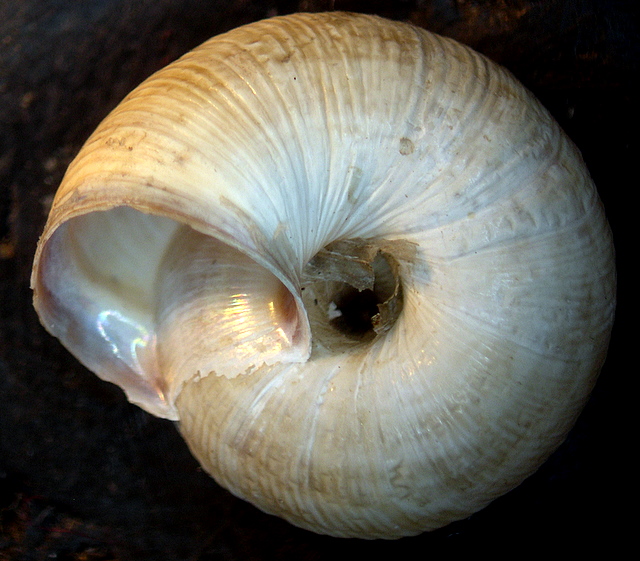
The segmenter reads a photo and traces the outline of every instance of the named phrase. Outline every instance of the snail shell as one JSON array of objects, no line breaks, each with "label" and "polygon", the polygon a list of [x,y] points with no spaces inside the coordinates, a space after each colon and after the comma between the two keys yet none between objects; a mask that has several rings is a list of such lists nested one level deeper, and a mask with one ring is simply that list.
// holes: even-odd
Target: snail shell
[{"label": "snail shell", "polygon": [[129,399],[155,415],[176,420],[194,455],[219,483],[262,509],[313,531],[339,536],[392,538],[434,529],[475,512],[531,474],[565,438],[592,388],[605,356],[616,301],[612,239],[597,193],[578,152],[541,105],[504,70],[462,45],[411,26],[362,14],[295,14],[251,24],[212,39],[145,81],[104,120],[73,161],[58,191],[36,255],[32,279],[35,305],[45,327],[98,376],[121,385]]}]

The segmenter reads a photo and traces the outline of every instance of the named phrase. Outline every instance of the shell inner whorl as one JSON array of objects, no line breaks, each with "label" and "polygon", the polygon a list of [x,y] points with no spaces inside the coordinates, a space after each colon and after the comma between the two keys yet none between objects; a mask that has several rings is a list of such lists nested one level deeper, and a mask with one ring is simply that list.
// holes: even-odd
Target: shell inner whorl
[{"label": "shell inner whorl", "polygon": [[413,244],[399,240],[392,242],[377,240],[351,239],[331,243],[317,253],[309,262],[303,272],[303,300],[310,319],[314,348],[323,347],[334,351],[369,342],[390,330],[394,325],[402,312],[403,300],[400,260],[408,260],[413,256],[415,248]]}]

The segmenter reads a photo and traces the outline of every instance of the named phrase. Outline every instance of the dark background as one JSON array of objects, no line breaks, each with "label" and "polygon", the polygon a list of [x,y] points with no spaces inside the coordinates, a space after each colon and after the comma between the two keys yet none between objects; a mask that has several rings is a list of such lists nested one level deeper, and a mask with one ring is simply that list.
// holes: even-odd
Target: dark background
[{"label": "dark background", "polygon": [[[539,547],[551,552],[604,545],[609,555],[629,540],[633,512],[624,510],[637,499],[628,450],[638,441],[625,416],[631,406],[629,382],[638,373],[622,328],[630,321],[630,248],[633,200],[640,183],[632,168],[638,157],[639,12],[635,1],[563,0],[380,0],[367,2],[172,0],[0,0],[0,559],[117,560],[328,559],[379,554],[400,558],[424,558],[471,549],[480,554],[506,550],[518,557]],[[31,306],[29,276],[35,245],[45,221],[47,208],[66,167],[88,135],[111,108],[142,79],[211,36],[256,19],[298,11],[319,11],[331,8],[372,13],[408,21],[464,42],[507,67],[540,98],[581,150],[601,193],[614,234],[618,256],[619,306],[609,356],[590,401],[567,441],[533,477],[480,513],[439,531],[393,542],[370,542],[319,537],[262,513],[224,491],[199,469],[173,425],[128,404],[120,390],[88,373],[40,325]]]}]

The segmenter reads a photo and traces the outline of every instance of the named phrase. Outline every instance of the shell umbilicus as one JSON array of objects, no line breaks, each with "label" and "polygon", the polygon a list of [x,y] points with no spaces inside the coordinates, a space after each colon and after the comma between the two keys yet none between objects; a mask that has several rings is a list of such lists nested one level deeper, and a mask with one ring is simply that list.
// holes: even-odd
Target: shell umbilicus
[{"label": "shell umbilicus", "polygon": [[71,164],[58,191],[36,255],[32,280],[35,306],[45,327],[97,376],[121,385],[129,399],[155,415],[175,420],[196,458],[220,484],[262,509],[313,531],[339,536],[394,538],[434,529],[475,512],[531,474],[563,440],[585,402],[604,360],[615,307],[615,271],[611,236],[597,193],[579,154],[541,105],[504,70],[466,47],[412,26],[362,14],[295,14],[251,24],[214,38],[141,83],[100,125]]}]

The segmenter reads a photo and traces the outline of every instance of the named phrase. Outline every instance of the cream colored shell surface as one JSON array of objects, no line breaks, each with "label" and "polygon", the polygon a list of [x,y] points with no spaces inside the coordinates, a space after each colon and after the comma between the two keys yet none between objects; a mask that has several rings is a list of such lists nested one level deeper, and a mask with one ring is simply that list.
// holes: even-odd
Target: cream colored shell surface
[{"label": "cream colored shell surface", "polygon": [[[469,515],[514,486],[535,470],[563,439],[584,404],[604,359],[613,315],[615,274],[611,237],[597,194],[578,152],[539,103],[504,70],[462,45],[411,26],[361,14],[300,14],[258,22],[214,38],[141,84],[105,119],[72,163],[56,196],[34,265],[35,303],[44,325],[100,377],[121,384],[130,399],[153,413],[176,420],[194,455],[219,483],[260,508],[310,530],[340,536],[393,538],[433,529]],[[391,329],[369,342],[337,349],[316,340],[302,289],[304,267],[327,243],[350,239],[404,241],[416,251],[398,258],[404,309]]]}]

